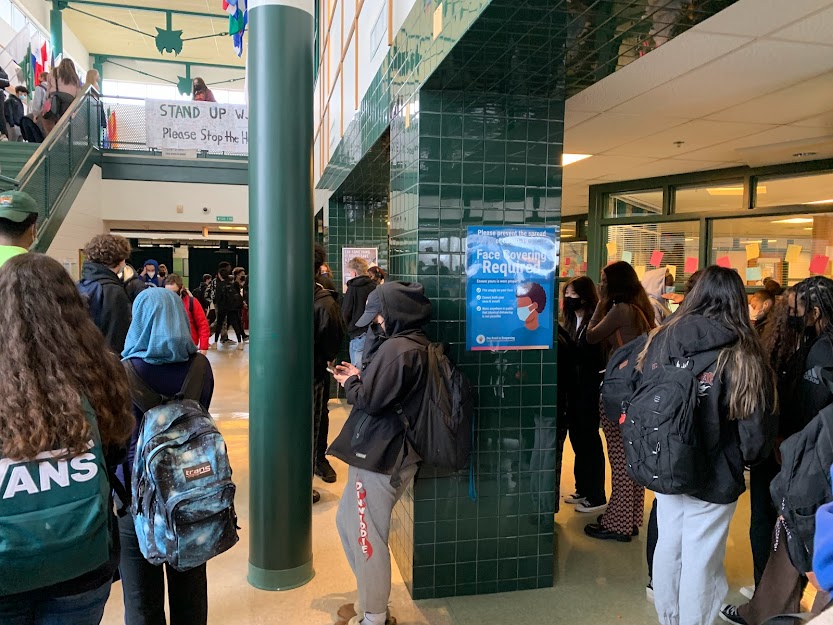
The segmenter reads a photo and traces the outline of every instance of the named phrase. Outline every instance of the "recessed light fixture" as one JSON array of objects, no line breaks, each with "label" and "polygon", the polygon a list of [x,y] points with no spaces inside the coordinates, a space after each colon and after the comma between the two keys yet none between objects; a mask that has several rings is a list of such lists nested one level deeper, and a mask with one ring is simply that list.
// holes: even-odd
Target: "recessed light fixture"
[{"label": "recessed light fixture", "polygon": [[807,202],[803,203],[806,205],[820,205],[833,204],[833,199],[825,199],[827,200],[822,200]]},{"label": "recessed light fixture", "polygon": [[770,223],[777,224],[804,224],[813,223],[813,218],[803,218],[797,217],[795,218],[791,218],[773,221]]},{"label": "recessed light fixture", "polygon": [[[744,186],[724,186],[722,187],[714,187],[705,189],[709,195],[716,196],[742,196],[744,191]],[[767,191],[765,186],[758,186],[756,190],[757,194],[765,194]]]},{"label": "recessed light fixture", "polygon": [[218,226],[218,229],[222,231],[247,231],[247,227],[245,226]]},{"label": "recessed light fixture", "polygon": [[563,153],[561,161],[562,166],[566,166],[586,159],[591,157],[591,154],[577,154]]}]

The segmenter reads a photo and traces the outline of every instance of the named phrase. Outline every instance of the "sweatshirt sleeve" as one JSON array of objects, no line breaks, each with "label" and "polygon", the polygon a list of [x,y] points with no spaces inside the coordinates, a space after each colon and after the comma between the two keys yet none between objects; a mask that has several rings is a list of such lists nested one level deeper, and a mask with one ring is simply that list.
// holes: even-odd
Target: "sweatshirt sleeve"
[{"label": "sweatshirt sleeve", "polygon": [[197,330],[199,341],[199,349],[203,351],[207,350],[209,346],[210,327],[208,323],[206,315],[201,304],[196,300],[192,296],[191,300],[193,303],[193,315],[195,319],[195,323]]},{"label": "sweatshirt sleeve", "polygon": [[[399,353],[392,361],[380,362],[376,365],[366,368],[361,379],[357,376],[350,377],[345,385],[347,399],[350,404],[372,416],[377,415],[382,416],[404,400],[412,389],[414,381],[420,379],[421,363],[418,350],[410,350]],[[383,355],[379,354],[376,359]]]},{"label": "sweatshirt sleeve", "polygon": [[120,355],[123,350],[126,338],[130,326],[132,314],[131,305],[125,290],[121,287],[108,285],[103,287],[103,298],[101,316],[101,330],[114,352]]},{"label": "sweatshirt sleeve", "polygon": [[600,301],[589,323],[586,335],[586,339],[589,344],[596,344],[600,343],[614,334],[618,330],[625,325],[627,321],[625,313],[627,309],[625,305],[614,305],[609,312],[605,314]]}]

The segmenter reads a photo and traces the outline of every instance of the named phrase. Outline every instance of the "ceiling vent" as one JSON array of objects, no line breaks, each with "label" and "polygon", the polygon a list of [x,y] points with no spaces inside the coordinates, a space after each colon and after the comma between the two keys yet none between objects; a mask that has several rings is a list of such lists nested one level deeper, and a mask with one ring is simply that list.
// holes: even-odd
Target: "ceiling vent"
[{"label": "ceiling vent", "polygon": [[749,167],[758,167],[785,163],[833,158],[833,135],[809,139],[805,139],[737,149],[736,151],[745,161]]}]

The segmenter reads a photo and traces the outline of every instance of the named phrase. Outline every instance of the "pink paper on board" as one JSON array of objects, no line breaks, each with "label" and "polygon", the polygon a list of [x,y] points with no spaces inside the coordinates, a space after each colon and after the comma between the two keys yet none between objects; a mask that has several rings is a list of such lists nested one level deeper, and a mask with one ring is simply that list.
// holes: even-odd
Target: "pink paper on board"
[{"label": "pink paper on board", "polygon": [[809,271],[816,274],[825,274],[830,260],[829,256],[821,255],[815,255],[811,261]]},{"label": "pink paper on board", "polygon": [[687,275],[695,272],[698,270],[698,259],[694,257],[686,257],[684,271]]},{"label": "pink paper on board", "polygon": [[717,259],[717,265],[721,267],[727,268],[731,268],[731,261],[729,256],[724,256]]},{"label": "pink paper on board", "polygon": [[571,257],[567,257],[565,260],[565,266],[570,266],[571,262]]},{"label": "pink paper on board", "polygon": [[567,277],[567,270],[563,270],[561,274],[561,277]]},{"label": "pink paper on board", "polygon": [[651,256],[650,263],[653,267],[660,267],[662,263],[662,260],[664,256],[664,252],[658,250],[654,250]]},{"label": "pink paper on board", "polygon": [[587,262],[583,262],[581,266],[581,270],[582,272],[586,272],[587,270]]}]

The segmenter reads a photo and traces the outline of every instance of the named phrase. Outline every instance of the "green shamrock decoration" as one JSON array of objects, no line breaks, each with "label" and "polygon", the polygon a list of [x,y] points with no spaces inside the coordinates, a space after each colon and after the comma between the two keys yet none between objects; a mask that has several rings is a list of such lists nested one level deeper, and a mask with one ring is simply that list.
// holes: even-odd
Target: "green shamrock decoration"
[{"label": "green shamrock decoration", "polygon": [[173,52],[176,56],[183,50],[182,30],[163,29],[157,28],[158,33],[155,40],[157,49],[161,54],[168,52]]},{"label": "green shamrock decoration", "polygon": [[185,95],[190,95],[192,88],[192,84],[191,80],[189,76],[181,77],[183,76],[178,76],[178,90],[180,94]]}]

